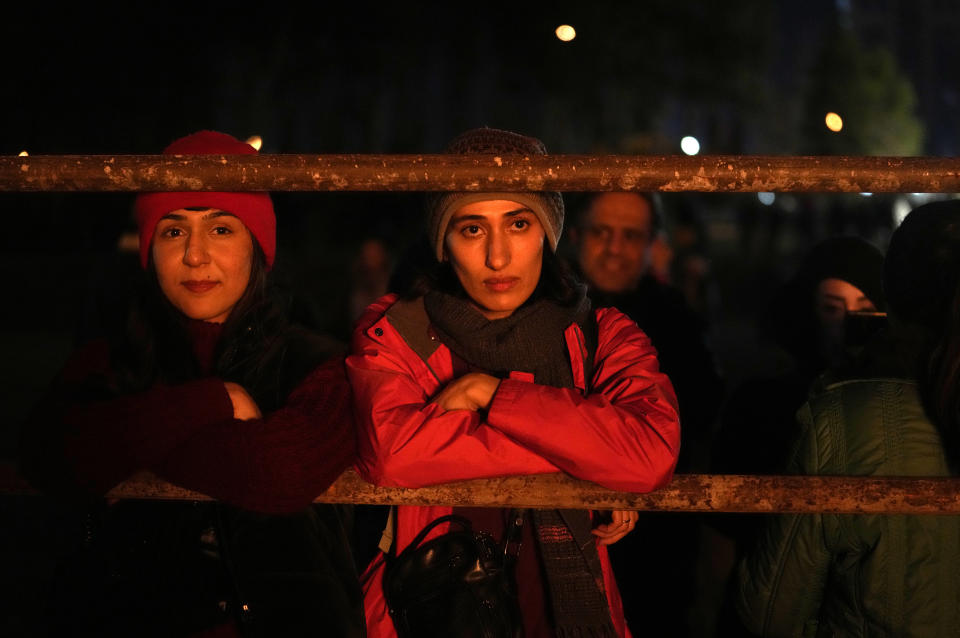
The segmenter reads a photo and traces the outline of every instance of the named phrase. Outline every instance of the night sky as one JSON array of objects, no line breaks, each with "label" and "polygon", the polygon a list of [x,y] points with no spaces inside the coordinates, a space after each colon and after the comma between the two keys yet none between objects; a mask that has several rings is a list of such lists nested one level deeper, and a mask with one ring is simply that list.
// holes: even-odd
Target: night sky
[{"label": "night sky", "polygon": [[[850,4],[820,0],[773,3],[757,0],[733,0],[723,3],[652,0],[643,2],[432,4],[270,3],[248,12],[224,3],[197,2],[192,5],[141,3],[14,9],[4,21],[6,51],[4,116],[8,124],[0,152],[71,153],[156,152],[173,138],[201,128],[219,128],[239,137],[262,134],[266,152],[434,152],[459,130],[482,124],[522,130],[540,136],[554,152],[678,152],[679,134],[696,134],[710,153],[793,153],[802,148],[800,103],[809,84],[808,71],[832,26],[849,23],[865,42],[890,48],[911,78],[927,115],[958,96],[927,87],[946,72],[946,64],[921,65],[938,59],[939,41],[953,42],[927,23],[943,16],[920,9],[933,3],[871,3],[870,11],[836,9]],[[565,22],[577,28],[577,39],[562,44],[552,31]],[[939,154],[937,143],[928,143],[928,152]]]}]

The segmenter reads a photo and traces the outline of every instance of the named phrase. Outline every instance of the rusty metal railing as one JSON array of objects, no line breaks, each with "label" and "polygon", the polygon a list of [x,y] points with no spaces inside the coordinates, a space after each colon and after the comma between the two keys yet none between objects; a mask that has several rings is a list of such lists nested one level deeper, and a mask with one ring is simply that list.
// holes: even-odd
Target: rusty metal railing
[{"label": "rusty metal railing", "polygon": [[960,158],[897,157],[665,156],[613,156],[557,155],[525,157],[438,154],[434,155],[272,155],[196,156],[122,155],[0,157],[0,191],[131,191],[168,190],[295,191],[513,191],[536,190],[581,191],[616,190],[727,192],[793,191],[802,192],[960,192]]},{"label": "rusty metal railing", "polygon": [[[0,157],[0,192],[79,191],[221,190],[242,191],[516,191],[539,190],[580,191],[621,190],[724,192],[794,191],[799,192],[960,192],[960,158],[893,157],[663,156],[609,156],[557,155],[532,157],[431,155],[266,155],[218,156],[90,155],[68,156]],[[478,480],[413,489],[374,487],[349,469],[316,501],[321,502],[424,505],[509,506],[712,512],[755,512],[933,514],[960,514],[960,479],[802,476],[677,475],[669,485],[651,494],[620,493],[561,474],[522,476]],[[118,486],[107,495],[114,498],[207,500],[205,496],[141,473]],[[0,464],[0,494],[36,494],[10,466]]]},{"label": "rusty metal railing", "polygon": [[[412,489],[377,487],[363,481],[354,470],[347,470],[316,502],[365,504],[554,507],[573,509],[632,509],[650,511],[769,513],[777,512],[859,514],[960,514],[960,478],[894,478],[819,476],[676,475],[670,484],[652,493],[644,494],[617,492],[562,474],[548,474],[481,479]],[[108,498],[158,500],[212,500],[208,496],[164,481],[143,472],[120,484],[107,494]],[[9,466],[0,465],[0,494],[17,495],[38,494]]]}]

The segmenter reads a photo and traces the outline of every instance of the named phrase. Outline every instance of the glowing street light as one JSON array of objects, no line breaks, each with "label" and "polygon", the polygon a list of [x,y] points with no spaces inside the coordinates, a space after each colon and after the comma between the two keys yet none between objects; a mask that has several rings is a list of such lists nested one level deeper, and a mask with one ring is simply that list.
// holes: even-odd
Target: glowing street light
[{"label": "glowing street light", "polygon": [[685,154],[691,156],[698,154],[700,150],[700,143],[694,136],[686,136],[681,139],[680,147]]},{"label": "glowing street light", "polygon": [[555,31],[556,37],[560,40],[564,42],[568,42],[573,40],[576,36],[576,32],[574,28],[569,25],[564,24],[557,27]]},{"label": "glowing street light", "polygon": [[25,149],[18,154],[18,156],[23,157],[25,157],[29,155],[27,151]]},{"label": "glowing street light", "polygon": [[261,136],[257,135],[253,135],[246,139],[245,142],[259,152],[261,149],[263,142]]},{"label": "glowing street light", "polygon": [[842,130],[843,126],[843,121],[841,117],[835,112],[828,112],[825,117],[825,123],[828,129],[834,132],[838,132]]}]

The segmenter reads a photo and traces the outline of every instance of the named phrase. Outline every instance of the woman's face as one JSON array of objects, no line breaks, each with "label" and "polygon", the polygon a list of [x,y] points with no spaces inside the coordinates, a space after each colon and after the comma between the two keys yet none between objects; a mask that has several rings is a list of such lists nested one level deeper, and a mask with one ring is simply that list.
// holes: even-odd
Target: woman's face
[{"label": "woman's face", "polygon": [[467,204],[454,213],[447,227],[445,238],[445,258],[449,260],[462,286],[474,304],[487,319],[497,319],[509,316],[530,297],[539,282],[542,266],[545,232],[536,214],[521,204],[508,200],[490,200]]},{"label": "woman's face", "polygon": [[160,287],[165,296],[178,310],[191,319],[223,324],[245,291],[250,277],[254,251],[252,236],[241,220],[227,212],[216,209],[194,210],[180,209],[168,213],[157,223],[152,242],[152,256]]},{"label": "woman's face", "polygon": [[876,309],[872,301],[858,288],[843,279],[829,278],[821,281],[816,289],[815,306],[816,314],[823,332],[827,339],[837,342],[842,342],[844,320],[847,312],[864,311],[872,311]]}]

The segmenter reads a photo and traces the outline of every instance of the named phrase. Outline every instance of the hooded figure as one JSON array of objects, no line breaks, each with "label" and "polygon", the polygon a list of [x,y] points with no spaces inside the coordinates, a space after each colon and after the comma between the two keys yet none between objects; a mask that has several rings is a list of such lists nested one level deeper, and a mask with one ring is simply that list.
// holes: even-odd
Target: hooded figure
[{"label": "hooded figure", "polygon": [[[798,437],[786,469],[790,474],[935,477],[957,476],[960,416],[960,202],[955,200],[925,205],[910,213],[892,236],[883,271],[883,284],[891,315],[888,328],[870,340],[854,360],[818,379],[807,403],[798,411]],[[960,587],[955,574],[960,555],[960,516],[835,515],[822,514],[770,516],[756,545],[741,563],[736,597],[738,609],[748,629],[761,636],[892,636],[932,638],[955,635],[960,622]]]},{"label": "hooded figure", "polygon": [[[813,380],[830,365],[840,365],[848,363],[854,352],[845,333],[849,311],[886,309],[882,284],[883,255],[876,247],[857,237],[836,237],[819,242],[805,257],[797,273],[779,289],[760,320],[760,334],[782,348],[790,357],[791,366],[776,376],[748,378],[729,398],[721,416],[721,423],[713,448],[712,471],[725,474],[783,474],[791,445],[797,435],[796,412],[805,401]],[[709,522],[735,543],[738,556],[750,551],[765,520],[764,515],[729,515],[712,517]],[[737,635],[743,631],[733,608],[733,583],[729,581],[720,623],[724,635]]]}]

